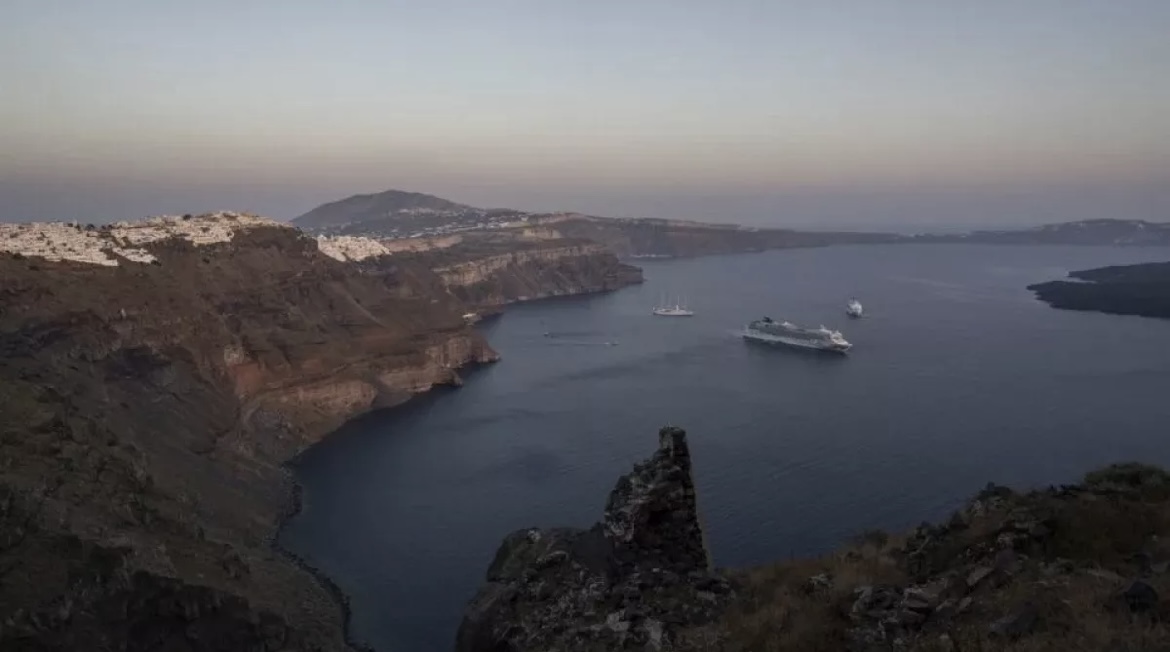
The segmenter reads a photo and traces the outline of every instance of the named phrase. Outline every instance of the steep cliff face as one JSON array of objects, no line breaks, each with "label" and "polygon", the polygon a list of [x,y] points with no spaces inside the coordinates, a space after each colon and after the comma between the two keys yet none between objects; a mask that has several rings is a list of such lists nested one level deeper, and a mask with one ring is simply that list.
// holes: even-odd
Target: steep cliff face
[{"label": "steep cliff face", "polygon": [[587,531],[566,528],[521,530],[506,537],[488,571],[486,585],[473,600],[457,635],[457,652],[548,650],[575,650],[660,649],[673,646],[676,634],[685,628],[701,626],[716,617],[734,593],[726,579],[712,571],[699,520],[689,451],[683,430],[665,427],[659,434],[659,449],[650,459],[619,480],[607,503],[602,521]]},{"label": "steep cliff face", "polygon": [[541,241],[521,240],[511,237],[491,236],[466,239],[458,245],[421,254],[417,260],[423,261],[432,268],[452,294],[461,300],[477,306],[497,306],[514,302],[557,296],[603,292],[642,282],[641,269],[620,262],[614,254],[598,244],[582,240],[550,239]]},{"label": "steep cliff face", "polygon": [[350,416],[373,407],[393,405],[433,385],[459,383],[458,368],[494,359],[495,353],[460,318],[466,306],[441,289],[444,282],[425,266],[404,262],[379,270],[338,262],[319,253],[315,242],[293,229],[264,226],[239,233],[229,241],[203,245],[171,239],[147,245],[155,263],[103,266],[0,254],[0,406],[0,568],[5,569],[0,594],[1,648],[75,649],[78,641],[106,641],[119,650],[171,645],[184,649],[338,649],[344,646],[339,605],[320,584],[268,545],[280,518],[287,510],[291,486],[280,464]]}]

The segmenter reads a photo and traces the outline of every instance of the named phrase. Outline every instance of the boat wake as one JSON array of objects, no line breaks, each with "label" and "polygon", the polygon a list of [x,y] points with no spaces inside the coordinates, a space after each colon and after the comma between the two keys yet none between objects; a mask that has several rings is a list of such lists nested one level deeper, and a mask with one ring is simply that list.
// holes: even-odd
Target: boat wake
[{"label": "boat wake", "polygon": [[543,332],[543,338],[547,340],[552,340],[548,344],[554,346],[616,346],[620,343],[615,339],[595,340],[589,339],[576,339],[593,335],[604,337],[603,333],[580,331],[576,332],[570,331],[562,331],[558,332],[550,331]]}]

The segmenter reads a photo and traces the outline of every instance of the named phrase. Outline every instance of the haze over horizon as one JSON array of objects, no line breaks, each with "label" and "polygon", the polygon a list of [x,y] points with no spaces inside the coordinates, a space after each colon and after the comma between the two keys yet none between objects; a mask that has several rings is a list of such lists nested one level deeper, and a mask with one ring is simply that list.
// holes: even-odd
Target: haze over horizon
[{"label": "haze over horizon", "polygon": [[237,208],[288,220],[324,202],[392,188],[423,192],[478,206],[823,227],[1018,225],[1100,217],[1170,220],[1170,1],[1002,0],[979,3],[849,0],[821,3],[752,1],[598,2],[436,0],[428,3],[207,2],[181,6],[136,0],[100,3],[77,0],[9,0],[0,38],[0,221],[132,219],[152,214]]}]

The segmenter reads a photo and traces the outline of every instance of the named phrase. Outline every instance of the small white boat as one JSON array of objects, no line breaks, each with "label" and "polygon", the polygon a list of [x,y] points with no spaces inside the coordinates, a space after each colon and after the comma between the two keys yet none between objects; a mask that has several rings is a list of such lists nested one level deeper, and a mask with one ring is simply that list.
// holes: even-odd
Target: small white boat
[{"label": "small white boat", "polygon": [[661,307],[653,309],[653,314],[659,316],[680,317],[693,316],[694,312],[677,305],[672,307]]},{"label": "small white boat", "polygon": [[652,314],[657,316],[676,317],[685,317],[694,316],[694,312],[684,307],[682,301],[676,301],[673,306],[669,305],[665,300],[652,310]]},{"label": "small white boat", "polygon": [[862,305],[855,297],[848,302],[846,310],[847,315],[854,318],[860,318],[863,314],[863,309]]}]

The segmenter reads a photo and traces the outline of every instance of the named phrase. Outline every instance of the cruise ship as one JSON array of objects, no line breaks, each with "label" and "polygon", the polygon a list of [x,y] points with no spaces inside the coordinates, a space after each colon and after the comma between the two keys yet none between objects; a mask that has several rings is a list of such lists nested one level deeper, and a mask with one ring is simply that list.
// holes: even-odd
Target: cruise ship
[{"label": "cruise ship", "polygon": [[745,339],[772,344],[783,344],[795,347],[843,353],[847,352],[852,346],[839,332],[821,326],[817,329],[802,328],[786,321],[777,322],[768,317],[749,323],[742,334]]}]

